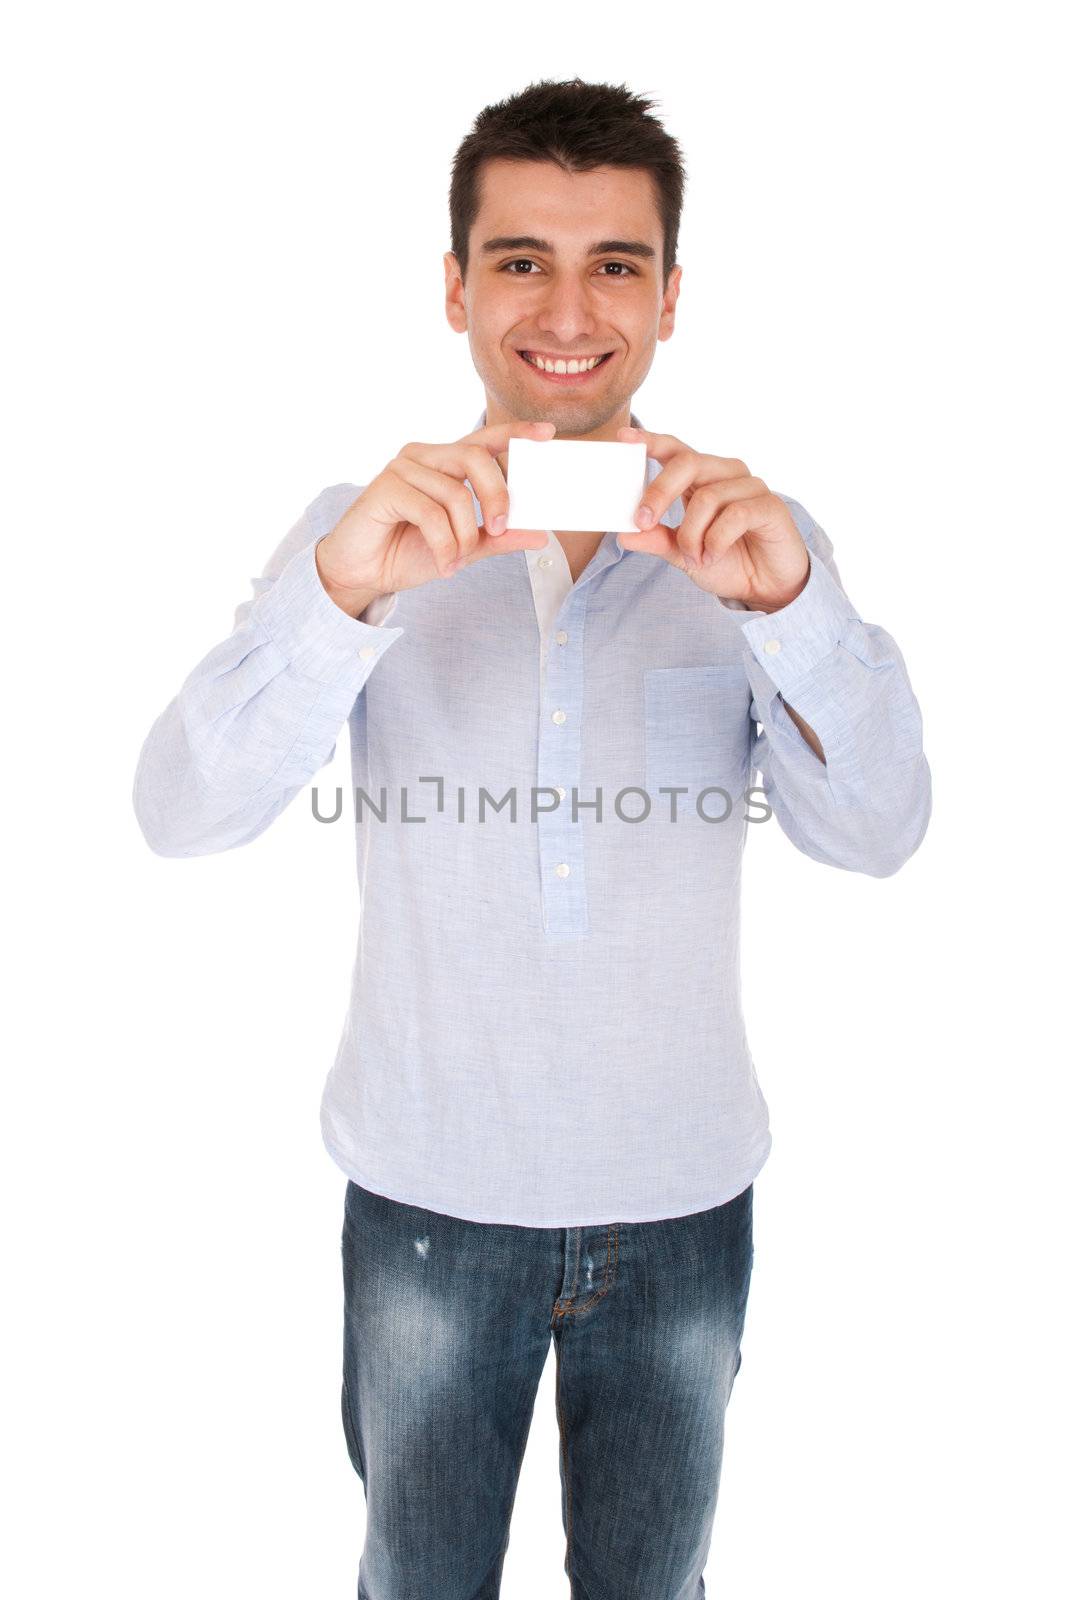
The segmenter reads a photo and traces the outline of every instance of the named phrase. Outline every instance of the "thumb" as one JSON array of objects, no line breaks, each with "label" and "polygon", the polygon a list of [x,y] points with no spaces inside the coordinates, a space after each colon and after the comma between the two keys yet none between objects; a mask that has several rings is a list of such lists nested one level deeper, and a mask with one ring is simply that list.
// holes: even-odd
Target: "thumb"
[{"label": "thumb", "polygon": [[667,560],[674,560],[678,555],[678,548],[675,536],[671,530],[660,523],[649,529],[626,532],[619,536],[625,548],[663,557]]}]

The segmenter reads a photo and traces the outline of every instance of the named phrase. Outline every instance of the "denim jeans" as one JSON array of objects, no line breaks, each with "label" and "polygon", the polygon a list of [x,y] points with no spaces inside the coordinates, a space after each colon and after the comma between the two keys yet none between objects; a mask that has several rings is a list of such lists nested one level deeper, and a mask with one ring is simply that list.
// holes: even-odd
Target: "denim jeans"
[{"label": "denim jeans", "polygon": [[713,1527],[723,1452],[725,1411],[737,1372],[753,1258],[753,1185],[721,1206],[665,1220],[557,1229],[478,1223],[388,1199],[347,1180],[342,1248],[345,1299],[342,1416],[348,1451],[366,1499],[366,1535],[358,1570],[358,1600],[492,1600],[498,1596],[515,1494],[539,1383],[552,1338],[555,1353],[562,1510],[570,1600],[698,1600]]}]

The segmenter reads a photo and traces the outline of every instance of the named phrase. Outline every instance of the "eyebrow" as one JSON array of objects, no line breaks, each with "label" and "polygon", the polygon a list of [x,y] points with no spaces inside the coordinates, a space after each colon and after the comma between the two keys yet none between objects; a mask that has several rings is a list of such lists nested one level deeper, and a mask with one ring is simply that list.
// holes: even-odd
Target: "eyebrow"
[{"label": "eyebrow", "polygon": [[[481,247],[482,254],[490,254],[508,250],[530,250],[551,255],[556,255],[555,247],[548,241],[532,236],[512,236],[502,235],[486,240]],[[647,260],[655,258],[656,253],[653,247],[643,241],[609,239],[600,241],[589,247],[587,254],[593,256],[609,253],[624,254]]]}]

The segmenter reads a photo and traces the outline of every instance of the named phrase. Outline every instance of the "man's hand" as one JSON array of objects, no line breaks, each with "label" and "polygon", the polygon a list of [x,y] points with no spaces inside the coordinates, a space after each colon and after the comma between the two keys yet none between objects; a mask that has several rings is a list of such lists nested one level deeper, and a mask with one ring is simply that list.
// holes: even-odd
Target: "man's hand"
[{"label": "man's hand", "polygon": [[[315,555],[319,576],[332,597],[346,609],[370,602],[374,597],[413,588],[439,577],[449,577],[461,566],[499,552],[543,547],[548,540],[546,530],[505,530],[509,502],[505,471],[509,438],[549,439],[555,431],[555,423],[510,421],[481,428],[449,444],[409,443],[361,493],[333,529],[318,542]],[[483,526],[479,530],[467,480],[482,508]]]},{"label": "man's hand", "polygon": [[[651,522],[636,513],[641,531],[620,535],[624,547],[660,556],[688,575],[702,590],[723,600],[737,599],[752,609],[773,612],[790,603],[806,585],[810,570],[808,551],[786,504],[739,460],[698,453],[675,437],[622,426],[617,437],[624,442],[645,442],[648,455],[663,464],[641,498],[639,511],[650,510]],[[678,529],[662,524],[659,519],[679,496],[686,511]]]}]

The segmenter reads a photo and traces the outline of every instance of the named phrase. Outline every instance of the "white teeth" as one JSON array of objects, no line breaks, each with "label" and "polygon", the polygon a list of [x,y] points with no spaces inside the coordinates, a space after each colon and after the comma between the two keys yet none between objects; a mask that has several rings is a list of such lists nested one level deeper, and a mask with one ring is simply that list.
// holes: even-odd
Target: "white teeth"
[{"label": "white teeth", "polygon": [[523,358],[545,371],[557,373],[577,374],[582,371],[589,371],[604,358],[600,355],[583,361],[559,359],[555,361],[549,361],[540,356],[525,352]]}]

